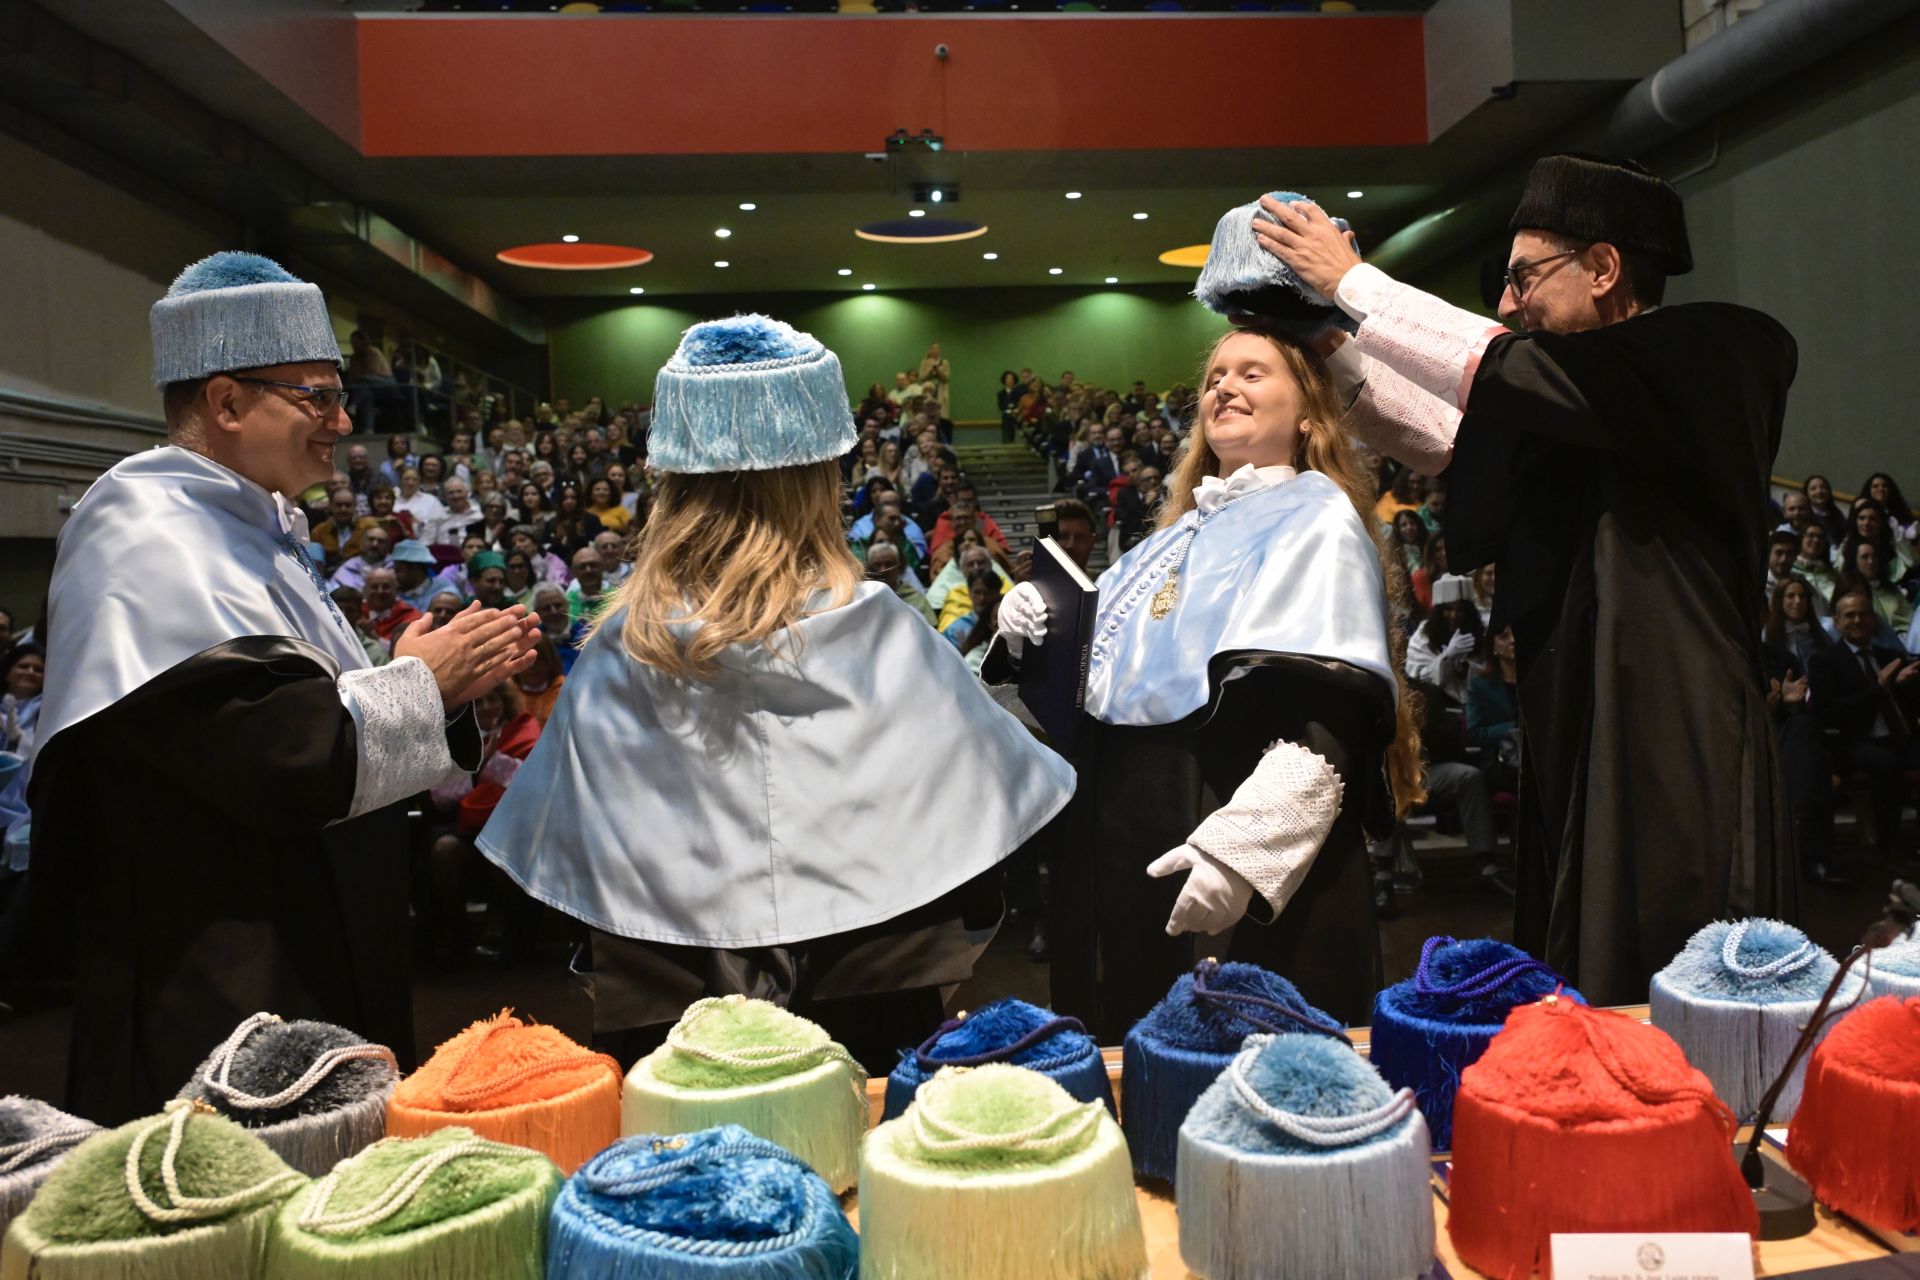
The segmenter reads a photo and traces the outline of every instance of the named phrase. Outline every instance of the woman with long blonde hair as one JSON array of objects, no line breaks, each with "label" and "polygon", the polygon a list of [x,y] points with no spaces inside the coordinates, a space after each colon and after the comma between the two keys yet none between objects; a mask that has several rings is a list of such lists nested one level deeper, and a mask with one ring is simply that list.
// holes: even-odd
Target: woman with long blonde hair
[{"label": "woman with long blonde hair", "polygon": [[[1084,705],[1095,722],[1076,755],[1084,785],[1067,823],[1052,930],[1054,1003],[1106,1037],[1124,1033],[1202,953],[1256,962],[1288,976],[1314,1005],[1348,1022],[1364,1021],[1382,972],[1365,839],[1421,797],[1417,729],[1399,681],[1389,556],[1372,521],[1373,484],[1343,431],[1341,407],[1318,357],[1273,329],[1240,327],[1221,338],[1208,354],[1195,423],[1168,478],[1157,530],[1103,574]],[[1019,587],[1002,603],[999,626],[1009,649],[1045,636],[1045,606],[1034,588]],[[1198,940],[1232,930],[1230,942]],[[1150,807],[1124,798],[1153,794]]]},{"label": "woman with long blonde hair", "polygon": [[[696,324],[658,377],[650,459],[659,476],[651,515],[633,543],[633,568],[582,648],[536,750],[477,843],[529,893],[590,925],[596,1036],[612,1053],[635,1057],[698,997],[742,993],[777,1001],[813,1018],[876,1067],[939,1021],[941,988],[969,977],[981,923],[997,918],[996,867],[1068,802],[1073,772],[992,700],[955,649],[884,583],[866,581],[846,542],[839,463],[856,439],[838,359],[812,337],[762,316]],[[874,772],[872,761],[922,758],[932,730],[952,759],[940,769]],[[936,848],[913,848],[906,832],[936,833]]]}]

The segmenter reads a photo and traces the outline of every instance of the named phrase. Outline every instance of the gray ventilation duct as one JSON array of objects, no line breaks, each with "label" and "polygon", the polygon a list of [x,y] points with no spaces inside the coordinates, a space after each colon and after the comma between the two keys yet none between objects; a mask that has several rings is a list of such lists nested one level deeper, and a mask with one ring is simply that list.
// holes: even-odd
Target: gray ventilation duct
[{"label": "gray ventilation duct", "polygon": [[[1840,50],[1894,20],[1920,11],[1920,0],[1773,0],[1632,87],[1604,120],[1564,134],[1543,151],[1574,150],[1629,154],[1647,151],[1716,116],[1754,94]],[[1391,273],[1406,274],[1462,251],[1503,230],[1534,157],[1528,156],[1475,184],[1479,192],[1458,204],[1424,216],[1384,240],[1369,259]]]}]

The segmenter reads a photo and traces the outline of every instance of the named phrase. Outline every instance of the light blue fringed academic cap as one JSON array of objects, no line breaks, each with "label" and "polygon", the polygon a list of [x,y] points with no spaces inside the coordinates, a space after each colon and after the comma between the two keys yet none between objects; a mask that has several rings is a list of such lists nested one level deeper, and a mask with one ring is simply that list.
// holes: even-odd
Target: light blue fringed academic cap
[{"label": "light blue fringed academic cap", "polygon": [[700,323],[690,327],[657,379],[648,458],[656,470],[672,473],[705,473],[777,469],[836,459],[851,450],[857,439],[841,366],[835,354],[809,335],[770,317],[753,314]]},{"label": "light blue fringed academic cap", "polygon": [[858,1241],[829,1186],[796,1156],[734,1124],[677,1136],[641,1135],[625,1138],[590,1160],[563,1187],[549,1219],[547,1280],[852,1280],[858,1265]]},{"label": "light blue fringed academic cap", "polygon": [[338,364],[342,355],[321,290],[261,255],[224,250],[189,265],[174,281],[165,296],[153,304],[150,315],[155,387],[221,373],[284,364],[326,361]]},{"label": "light blue fringed academic cap", "polygon": [[[1210,309],[1222,315],[1253,315],[1294,336],[1307,339],[1333,325],[1354,333],[1358,325],[1335,304],[1304,284],[1287,265],[1261,246],[1253,230],[1254,218],[1275,221],[1256,201],[1229,210],[1216,224],[1207,261],[1194,288],[1194,296]],[[1296,192],[1269,193],[1279,203],[1312,202]],[[1332,221],[1343,233],[1351,228],[1345,219],[1335,217]]]}]

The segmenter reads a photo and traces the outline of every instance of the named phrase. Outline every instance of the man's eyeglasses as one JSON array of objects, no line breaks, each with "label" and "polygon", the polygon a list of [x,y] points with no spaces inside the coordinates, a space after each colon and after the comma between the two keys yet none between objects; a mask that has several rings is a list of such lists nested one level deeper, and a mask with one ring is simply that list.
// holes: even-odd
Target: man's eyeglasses
[{"label": "man's eyeglasses", "polygon": [[302,402],[312,405],[318,413],[324,416],[343,406],[347,396],[347,389],[341,386],[312,386],[246,376],[230,375],[235,381],[249,384],[274,387],[299,393]]},{"label": "man's eyeglasses", "polygon": [[1578,248],[1531,261],[1523,261],[1510,264],[1503,274],[1505,287],[1512,292],[1516,299],[1523,298],[1533,283],[1544,277],[1539,269],[1552,263],[1573,257],[1583,252],[1585,248]]}]

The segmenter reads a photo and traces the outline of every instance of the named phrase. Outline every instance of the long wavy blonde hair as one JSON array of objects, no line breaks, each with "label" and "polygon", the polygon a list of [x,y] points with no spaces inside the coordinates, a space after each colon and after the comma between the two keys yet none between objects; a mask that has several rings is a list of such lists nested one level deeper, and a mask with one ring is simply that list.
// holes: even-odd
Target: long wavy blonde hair
[{"label": "long wavy blonde hair", "polygon": [[827,610],[846,604],[853,595],[862,573],[848,546],[841,511],[841,477],[837,460],[762,471],[664,475],[658,480],[648,521],[634,542],[634,569],[617,589],[613,607],[627,610],[619,639],[631,658],[679,678],[709,680],[717,673],[716,656],[731,646],[762,643],[774,649],[776,635],[806,616],[809,599],[820,589],[828,592]]},{"label": "long wavy blonde hair", "polygon": [[1165,483],[1166,493],[1157,520],[1158,528],[1168,528],[1196,506],[1195,491],[1204,476],[1219,474],[1220,460],[1207,441],[1208,412],[1205,394],[1209,372],[1223,344],[1239,334],[1254,334],[1271,344],[1300,390],[1303,404],[1302,428],[1290,464],[1298,471],[1317,471],[1329,477],[1345,493],[1375,544],[1384,575],[1389,650],[1397,687],[1395,735],[1387,753],[1388,773],[1400,817],[1425,798],[1420,748],[1418,696],[1407,688],[1404,675],[1405,639],[1391,620],[1405,615],[1408,608],[1408,580],[1402,557],[1389,545],[1373,513],[1376,503],[1375,480],[1360,458],[1345,427],[1345,413],[1325,366],[1317,355],[1277,331],[1246,325],[1228,331],[1210,348],[1201,367],[1193,423]]}]

